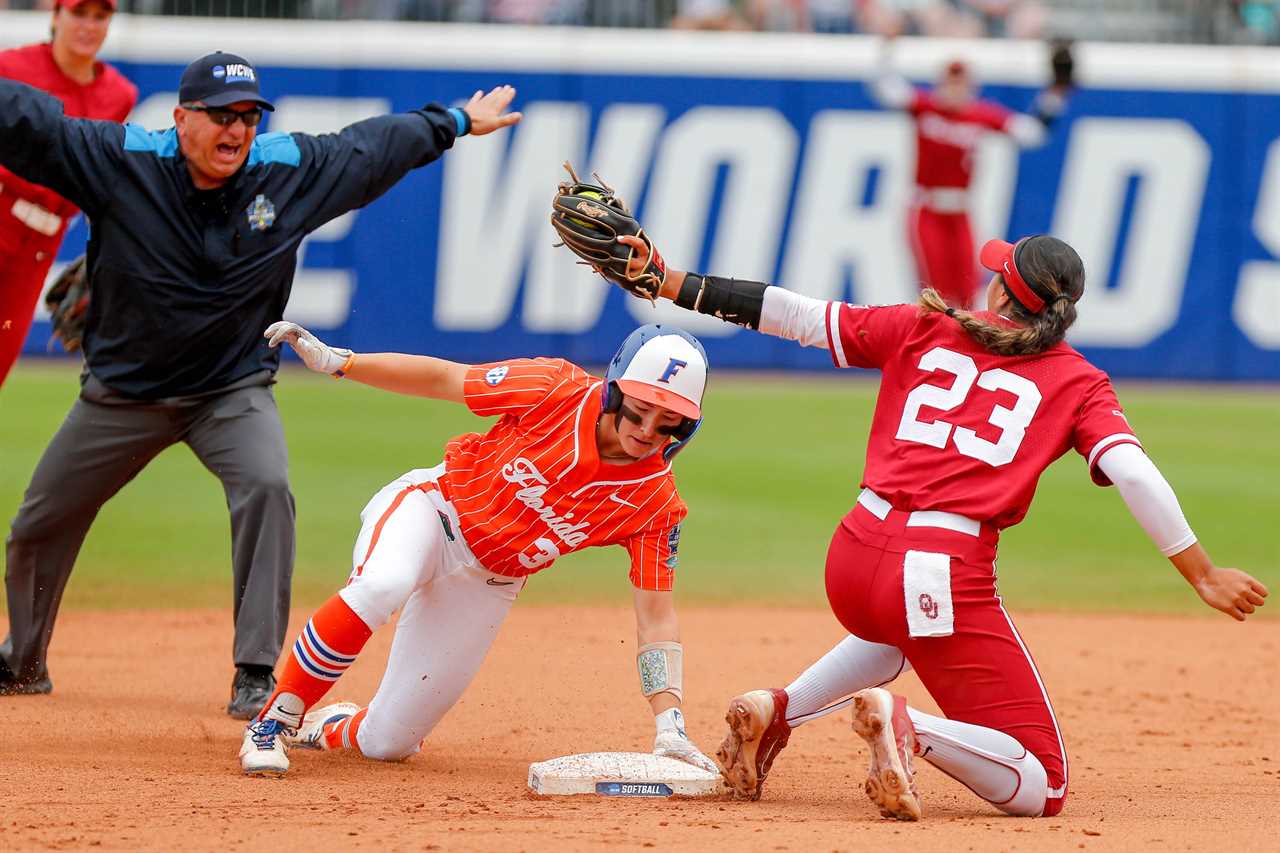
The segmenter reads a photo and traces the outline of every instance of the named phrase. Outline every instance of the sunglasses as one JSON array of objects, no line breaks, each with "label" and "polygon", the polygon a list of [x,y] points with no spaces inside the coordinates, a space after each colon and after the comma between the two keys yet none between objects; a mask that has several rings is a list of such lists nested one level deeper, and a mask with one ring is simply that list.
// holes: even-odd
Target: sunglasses
[{"label": "sunglasses", "polygon": [[182,107],[190,111],[204,112],[212,122],[220,126],[229,127],[239,120],[248,128],[253,128],[258,126],[263,116],[263,109],[256,107],[241,111],[223,107],[212,107],[200,105]]}]

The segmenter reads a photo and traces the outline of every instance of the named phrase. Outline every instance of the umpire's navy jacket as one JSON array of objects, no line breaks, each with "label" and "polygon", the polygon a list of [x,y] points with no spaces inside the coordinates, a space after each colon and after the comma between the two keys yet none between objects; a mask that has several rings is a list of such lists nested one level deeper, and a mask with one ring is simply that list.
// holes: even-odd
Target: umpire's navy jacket
[{"label": "umpire's navy jacket", "polygon": [[372,202],[412,169],[436,159],[453,144],[458,128],[454,116],[435,103],[413,112],[370,118],[330,135],[270,133],[258,135],[241,170],[220,189],[202,191],[194,188],[174,129],[154,133],[137,126],[64,117],[61,101],[24,84],[0,79],[0,162],[22,177],[50,187],[85,211],[91,227],[87,256],[93,291],[82,345],[90,372],[108,387],[131,397],[154,399],[216,390],[257,372],[278,368],[280,351],[266,347],[262,330],[281,317],[291,289],[299,244],[305,235],[345,212]]}]

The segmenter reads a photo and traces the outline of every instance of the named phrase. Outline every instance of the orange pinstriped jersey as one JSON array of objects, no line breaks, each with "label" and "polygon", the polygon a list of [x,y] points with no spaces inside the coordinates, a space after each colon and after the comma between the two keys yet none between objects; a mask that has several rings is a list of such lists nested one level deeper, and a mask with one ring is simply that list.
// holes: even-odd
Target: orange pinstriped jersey
[{"label": "orange pinstriped jersey", "polygon": [[470,368],[464,380],[465,402],[479,416],[501,416],[487,433],[457,436],[446,445],[446,472],[439,483],[457,511],[465,539],[480,563],[493,573],[520,578],[544,569],[561,556],[588,546],[620,544],[631,554],[631,583],[644,590],[672,590],[681,523],[688,512],[676,489],[670,466],[659,454],[622,466],[603,463],[598,456],[594,429],[602,406],[601,381],[563,359],[515,359]]}]

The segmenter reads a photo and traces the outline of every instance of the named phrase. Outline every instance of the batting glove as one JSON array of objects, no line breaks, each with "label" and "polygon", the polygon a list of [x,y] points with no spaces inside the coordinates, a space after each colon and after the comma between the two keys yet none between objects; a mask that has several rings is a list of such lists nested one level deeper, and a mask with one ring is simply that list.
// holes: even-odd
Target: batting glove
[{"label": "batting glove", "polygon": [[353,352],[349,349],[332,347],[319,340],[310,332],[296,323],[285,321],[278,321],[267,328],[264,333],[270,347],[276,347],[282,342],[287,342],[308,368],[314,371],[332,375],[341,371]]},{"label": "batting glove", "polygon": [[692,765],[712,774],[718,774],[719,770],[713,761],[701,752],[689,739],[685,730],[683,716],[678,708],[672,708],[655,716],[656,733],[654,745],[654,754],[676,759]]}]

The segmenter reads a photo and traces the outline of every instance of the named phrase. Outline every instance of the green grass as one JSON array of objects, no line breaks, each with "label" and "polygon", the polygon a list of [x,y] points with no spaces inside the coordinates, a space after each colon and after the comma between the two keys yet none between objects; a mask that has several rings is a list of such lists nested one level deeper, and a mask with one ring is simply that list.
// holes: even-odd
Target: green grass
[{"label": "green grass", "polygon": [[[677,461],[681,491],[691,510],[682,539],[678,589],[682,602],[755,602],[788,606],[824,603],[822,572],[827,541],[856,493],[876,385],[846,376],[731,376],[717,375],[706,405],[709,417],[697,440]],[[378,488],[404,471],[437,463],[450,435],[486,426],[460,407],[396,396],[290,369],[276,388],[290,446],[292,484],[298,506],[298,554],[294,600],[305,606],[320,601],[345,581],[360,508]],[[1280,443],[1280,390],[1261,387],[1185,387],[1120,384],[1127,411],[1149,451],[1176,489],[1194,527],[1220,563],[1246,568],[1280,592]],[[219,484],[181,444],[169,449],[103,509],[85,545],[65,599],[68,607],[220,606],[230,602],[228,516]],[[1136,525],[1113,490],[1093,487],[1081,460],[1071,453],[1046,472],[1028,520],[1005,534],[1001,544],[1001,591],[1016,608],[1194,612],[1203,606]],[[0,512],[12,519],[36,460],[77,393],[76,369],[68,363],[30,360],[20,363],[0,393]],[[626,552],[612,547],[571,555],[535,578],[523,597],[534,602],[629,601]]]}]

